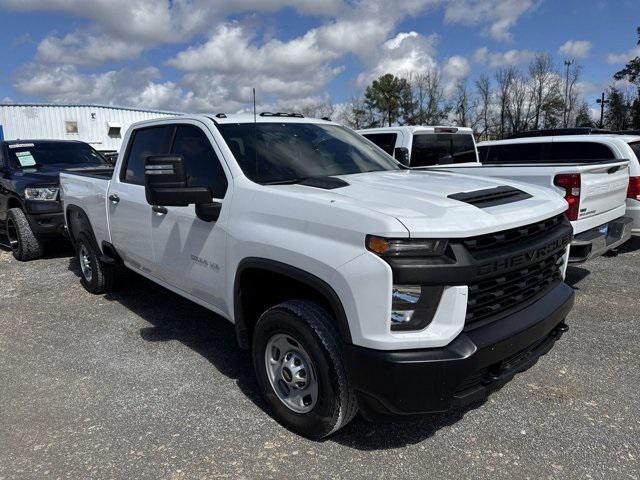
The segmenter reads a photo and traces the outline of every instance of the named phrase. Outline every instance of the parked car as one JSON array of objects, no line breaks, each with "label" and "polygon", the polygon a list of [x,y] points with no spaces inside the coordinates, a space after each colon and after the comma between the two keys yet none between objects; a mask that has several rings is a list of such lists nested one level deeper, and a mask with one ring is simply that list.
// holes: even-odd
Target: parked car
[{"label": "parked car", "polygon": [[[361,134],[380,146],[383,140],[388,152],[393,151],[411,168],[440,168],[476,176],[506,178],[553,189],[565,197],[569,206],[567,213],[574,230],[570,262],[581,263],[614,249],[629,239],[635,226],[633,219],[637,214],[632,204],[628,210],[625,202],[629,188],[629,161],[633,157],[631,169],[635,172],[635,158],[631,147],[618,135],[581,135],[550,137],[532,137],[480,143],[478,147],[480,154],[478,159],[472,129],[452,127],[390,127],[382,129],[360,130]],[[631,179],[632,189],[636,181]],[[393,135],[391,139],[383,137]]]},{"label": "parked car", "polygon": [[76,141],[33,140],[0,141],[0,224],[6,234],[13,253],[16,259],[23,261],[39,258],[43,254],[46,241],[61,239],[64,231],[64,218],[59,197],[59,172],[66,169],[72,169],[80,167],[101,169],[105,167],[105,160],[89,144]]},{"label": "parked car", "polygon": [[452,173],[408,170],[355,132],[332,122],[281,114],[225,116],[220,114],[148,121],[135,124],[128,131],[112,176],[104,172],[62,172],[62,198],[68,232],[76,247],[83,285],[90,293],[103,293],[117,283],[116,265],[122,265],[232,321],[241,347],[251,349],[259,386],[276,419],[289,428],[314,439],[329,435],[350,421],[359,409],[367,418],[441,411],[477,400],[535,362],[568,327],[564,321],[573,304],[573,290],[563,282],[572,230],[564,214],[567,202],[549,189],[502,180],[476,178]]}]

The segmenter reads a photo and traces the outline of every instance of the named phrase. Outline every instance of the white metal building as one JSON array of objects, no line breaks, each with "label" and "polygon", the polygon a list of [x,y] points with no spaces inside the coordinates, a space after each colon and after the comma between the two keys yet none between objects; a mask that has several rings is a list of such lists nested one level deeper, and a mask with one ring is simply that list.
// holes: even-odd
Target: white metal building
[{"label": "white metal building", "polygon": [[142,120],[178,115],[176,112],[170,112],[99,105],[81,104],[77,105],[57,104],[0,104],[0,140],[35,139],[80,140],[90,144],[98,151],[119,151],[124,134],[131,123]]}]

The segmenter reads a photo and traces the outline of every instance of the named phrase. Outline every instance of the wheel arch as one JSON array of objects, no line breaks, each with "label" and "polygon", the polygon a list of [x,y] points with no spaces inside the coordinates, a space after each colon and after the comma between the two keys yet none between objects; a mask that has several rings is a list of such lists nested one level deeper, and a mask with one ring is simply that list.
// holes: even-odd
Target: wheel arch
[{"label": "wheel arch", "polygon": [[[341,301],[334,289],[326,282],[317,276],[296,267],[274,260],[256,257],[244,258],[239,264],[236,273],[234,284],[234,321],[238,343],[243,348],[249,348],[254,327],[260,314],[269,307],[281,301],[294,299],[297,294],[317,301],[326,308],[335,320],[342,340],[346,343],[352,343],[347,317]],[[265,290],[262,285],[256,286],[255,282],[263,282],[269,286]],[[247,288],[253,283],[253,288]]]}]

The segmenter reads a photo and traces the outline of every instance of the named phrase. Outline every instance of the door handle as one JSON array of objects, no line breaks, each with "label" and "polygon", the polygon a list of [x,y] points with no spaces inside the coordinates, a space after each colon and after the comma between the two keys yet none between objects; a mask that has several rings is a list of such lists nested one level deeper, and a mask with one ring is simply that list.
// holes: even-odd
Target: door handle
[{"label": "door handle", "polygon": [[160,215],[164,215],[168,213],[168,211],[166,207],[160,206],[153,206],[152,209],[153,212]]},{"label": "door handle", "polygon": [[112,204],[117,204],[120,200],[119,196],[115,194],[111,194],[110,196],[109,194],[109,200],[110,200]]}]

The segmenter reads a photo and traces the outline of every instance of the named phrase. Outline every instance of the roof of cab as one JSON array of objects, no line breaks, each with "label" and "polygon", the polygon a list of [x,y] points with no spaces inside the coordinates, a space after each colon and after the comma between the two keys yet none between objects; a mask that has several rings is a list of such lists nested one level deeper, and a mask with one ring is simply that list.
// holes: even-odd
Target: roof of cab
[{"label": "roof of cab", "polygon": [[469,127],[445,126],[417,126],[399,126],[383,127],[364,129],[356,130],[360,133],[384,133],[394,131],[403,130],[408,131],[412,133],[419,132],[424,132],[433,133],[437,129],[457,129],[457,133],[473,134],[473,129]]},{"label": "roof of cab", "polygon": [[202,122],[211,121],[217,124],[226,124],[257,123],[293,123],[339,125],[329,120],[299,116],[281,116],[276,114],[266,115],[259,114],[254,117],[254,113],[223,114],[214,113],[212,114],[185,114],[174,117],[165,117],[139,121],[132,124],[132,127],[141,127],[158,124],[175,123],[184,120],[194,120]]},{"label": "roof of cab", "polygon": [[607,144],[611,145],[620,142],[629,143],[628,138],[636,138],[640,141],[640,137],[635,137],[612,134],[594,134],[592,135],[570,135],[550,136],[528,137],[489,141],[485,141],[478,143],[478,147],[496,145],[527,144],[533,143],[568,142],[589,142]]}]

